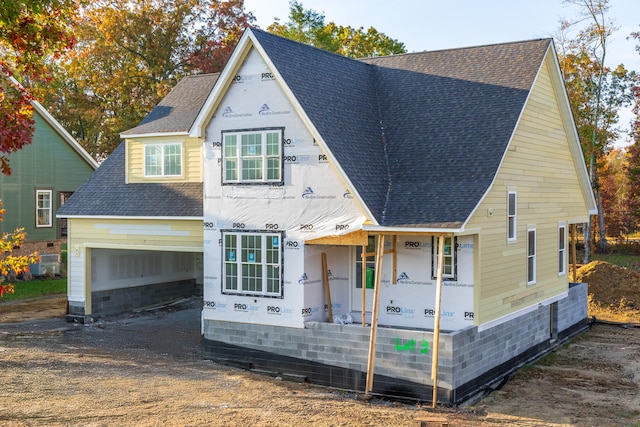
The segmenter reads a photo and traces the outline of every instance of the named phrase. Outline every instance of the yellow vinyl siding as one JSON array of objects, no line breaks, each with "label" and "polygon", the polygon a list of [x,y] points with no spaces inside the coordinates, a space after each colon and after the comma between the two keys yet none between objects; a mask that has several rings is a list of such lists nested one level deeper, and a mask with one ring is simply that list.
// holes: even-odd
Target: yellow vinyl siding
[{"label": "yellow vinyl siding", "polygon": [[[127,139],[126,157],[127,169],[127,183],[133,183],[164,182],[202,182],[203,178],[202,139],[167,137],[152,137],[148,138]],[[181,177],[154,177],[150,178],[144,176],[144,144],[167,143],[174,143],[182,143],[183,149],[182,156],[182,164],[183,168]]]},{"label": "yellow vinyl siding", "polygon": [[203,252],[203,224],[201,220],[162,220],[146,219],[132,220],[110,219],[72,219],[68,220],[74,231],[70,236],[69,243],[69,252],[72,257],[74,250],[86,247],[119,248],[117,247],[152,250],[185,251]]},{"label": "yellow vinyl siding", "polygon": [[[480,286],[476,287],[476,322],[480,324],[494,320],[568,291],[568,275],[558,276],[558,226],[561,221],[567,224],[581,222],[587,218],[588,209],[584,197],[566,135],[573,129],[565,129],[552,85],[547,58],[536,82],[492,188],[467,224],[468,229],[480,228],[478,274]],[[527,285],[527,225],[536,229],[536,284]],[[516,242],[507,242],[507,195],[510,190],[517,193],[516,228]]]}]

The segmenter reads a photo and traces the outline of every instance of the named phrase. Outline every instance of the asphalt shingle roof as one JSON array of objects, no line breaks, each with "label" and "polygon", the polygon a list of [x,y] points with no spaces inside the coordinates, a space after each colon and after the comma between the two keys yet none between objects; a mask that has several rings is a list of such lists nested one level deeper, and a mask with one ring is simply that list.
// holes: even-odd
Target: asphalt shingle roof
[{"label": "asphalt shingle roof", "polygon": [[490,187],[551,41],[547,39],[356,60],[343,57],[285,39],[260,30],[251,29],[266,52],[379,223],[385,226],[459,227],[467,218]]},{"label": "asphalt shingle roof", "polygon": [[58,216],[107,216],[156,217],[203,217],[203,183],[125,183],[125,143],[121,143],[116,149],[57,212]]},{"label": "asphalt shingle roof", "polygon": [[122,133],[123,136],[153,133],[184,132],[188,132],[219,76],[219,73],[188,76],[183,78],[178,83],[143,120],[139,125]]},{"label": "asphalt shingle roof", "polygon": [[[299,43],[256,29],[250,29],[266,53],[379,224],[386,226],[459,227],[467,219],[491,185],[551,41],[546,39],[355,60]],[[202,216],[202,184],[124,184],[124,148],[122,144],[59,211],[59,215],[172,216]],[[126,135],[189,131],[218,78],[217,74],[185,77],[138,126],[122,133]]]}]

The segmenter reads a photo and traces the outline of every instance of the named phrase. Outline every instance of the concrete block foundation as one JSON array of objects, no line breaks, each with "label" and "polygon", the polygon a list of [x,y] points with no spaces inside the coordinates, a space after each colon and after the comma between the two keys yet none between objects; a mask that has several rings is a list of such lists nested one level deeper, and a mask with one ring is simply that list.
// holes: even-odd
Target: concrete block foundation
[{"label": "concrete block foundation", "polygon": [[[367,371],[370,328],[355,324],[349,325],[315,322],[307,322],[305,329],[209,320],[203,319],[203,354],[205,358],[253,370],[269,372],[287,378],[307,381],[311,383],[364,393]],[[481,331],[475,326],[449,333],[441,333],[438,366],[438,403],[459,404],[524,364],[540,356],[568,338],[587,328],[587,284],[577,284],[570,287],[568,296],[551,306],[542,306],[511,320]],[[411,330],[380,326],[377,335],[373,394],[431,402],[433,390],[431,375],[433,332],[425,330]],[[557,311],[556,320],[551,322],[550,310]]]}]

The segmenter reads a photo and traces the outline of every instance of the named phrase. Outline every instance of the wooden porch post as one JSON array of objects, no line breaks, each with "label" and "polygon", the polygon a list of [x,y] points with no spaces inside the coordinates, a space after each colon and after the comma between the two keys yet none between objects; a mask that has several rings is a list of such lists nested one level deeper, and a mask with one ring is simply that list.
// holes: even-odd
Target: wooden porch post
[{"label": "wooden porch post", "polygon": [[[375,278],[374,291],[374,298],[372,312],[372,317],[369,348],[367,374],[365,392],[367,397],[373,386],[375,351],[377,332],[380,293],[382,272],[382,262],[384,254],[384,235],[380,235],[378,239],[376,250]],[[365,307],[363,306],[363,312]]]},{"label": "wooden porch post", "polygon": [[440,234],[438,245],[437,275],[436,292],[434,326],[433,352],[432,355],[432,368],[431,377],[433,381],[433,393],[432,408],[435,408],[437,403],[437,391],[438,369],[439,342],[440,330],[440,321],[442,282],[444,254],[444,246],[445,236]]}]

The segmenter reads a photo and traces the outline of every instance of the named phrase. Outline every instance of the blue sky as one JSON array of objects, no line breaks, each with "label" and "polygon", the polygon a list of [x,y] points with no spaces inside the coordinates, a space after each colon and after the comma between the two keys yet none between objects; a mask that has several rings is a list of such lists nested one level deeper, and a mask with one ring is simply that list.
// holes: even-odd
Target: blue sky
[{"label": "blue sky", "polygon": [[[558,0],[323,0],[299,0],[305,9],[312,9],[325,15],[326,22],[332,21],[339,25],[368,28],[372,26],[381,32],[404,43],[409,52],[415,52],[551,37],[558,33],[561,19],[574,21],[580,17],[580,7]],[[639,42],[627,39],[631,31],[640,31],[640,0],[610,0],[611,7],[608,16],[619,28],[609,40],[606,65],[613,67],[623,62],[627,69],[640,71],[640,54],[634,49]],[[252,12],[257,19],[257,25],[264,29],[278,17],[282,23],[288,20],[289,0],[244,0],[245,10]],[[630,118],[630,112],[623,115]]]}]

